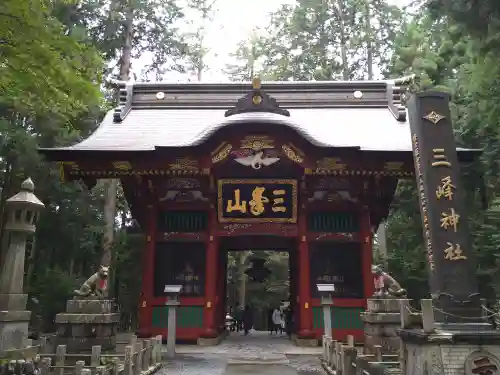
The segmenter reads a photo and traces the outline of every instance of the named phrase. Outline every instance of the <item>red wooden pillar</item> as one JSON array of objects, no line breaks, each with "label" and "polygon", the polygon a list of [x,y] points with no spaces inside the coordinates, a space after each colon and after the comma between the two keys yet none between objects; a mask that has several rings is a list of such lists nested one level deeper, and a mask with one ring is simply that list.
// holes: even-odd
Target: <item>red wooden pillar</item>
[{"label": "red wooden pillar", "polygon": [[369,298],[373,295],[374,291],[374,285],[373,278],[371,270],[372,262],[372,231],[370,219],[370,212],[367,207],[363,207],[360,213],[360,231],[362,251],[362,262],[364,293],[365,298]]},{"label": "red wooden pillar", "polygon": [[217,289],[218,273],[218,262],[219,240],[217,234],[217,220],[215,208],[211,207],[209,214],[209,225],[207,242],[206,247],[206,263],[205,280],[206,284],[205,293],[204,322],[204,328],[203,337],[217,337],[216,320]]},{"label": "red wooden pillar", "polygon": [[312,326],[313,317],[312,315],[311,296],[310,273],[310,267],[309,248],[307,238],[307,212],[305,211],[303,206],[298,218],[298,229],[300,242],[298,252],[298,275],[299,281],[298,289],[299,311],[299,325],[298,333],[300,337],[306,338],[313,337]]},{"label": "red wooden pillar", "polygon": [[146,337],[150,337],[152,328],[152,314],[153,310],[152,301],[154,297],[153,293],[154,285],[154,267],[156,227],[157,210],[155,205],[150,205],[147,206],[145,218],[146,218],[146,242],[142,262],[142,282],[140,303],[139,310],[139,320],[140,324],[139,331],[140,335]]},{"label": "red wooden pillar", "polygon": [[219,271],[217,276],[216,307],[216,328],[218,332],[220,332],[225,320],[225,301],[225,277],[226,267],[225,260],[221,251],[218,248],[218,269]]}]

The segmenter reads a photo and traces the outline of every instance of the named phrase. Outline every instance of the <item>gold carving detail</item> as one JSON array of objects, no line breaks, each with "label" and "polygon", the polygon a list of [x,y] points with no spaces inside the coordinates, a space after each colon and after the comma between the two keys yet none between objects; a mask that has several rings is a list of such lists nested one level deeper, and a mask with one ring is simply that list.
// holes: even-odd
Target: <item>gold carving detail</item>
[{"label": "gold carving detail", "polygon": [[174,163],[168,165],[171,170],[180,171],[198,171],[198,161],[187,158],[177,158]]},{"label": "gold carving detail", "polygon": [[300,150],[296,149],[295,151],[293,145],[283,144],[282,149],[286,156],[291,160],[299,164],[303,162],[304,160],[303,156],[300,155],[303,154]]},{"label": "gold carving detail", "polygon": [[345,169],[347,165],[342,163],[341,164],[341,159],[337,158],[326,157],[322,159],[317,161],[317,168],[320,170],[333,170],[338,171],[343,170]]},{"label": "gold carving detail", "polygon": [[266,135],[262,136],[246,136],[241,142],[241,149],[250,149],[254,151],[260,151],[264,149],[274,149],[274,140],[270,138]]},{"label": "gold carving detail", "polygon": [[262,97],[259,95],[254,95],[252,99],[253,104],[256,105],[260,105],[262,102]]},{"label": "gold carving detail", "polygon": [[384,170],[391,171],[397,171],[401,170],[404,164],[404,162],[386,162],[384,166]]},{"label": "gold carving detail", "polygon": [[232,144],[229,144],[224,142],[213,152],[212,153],[212,163],[216,163],[220,162],[224,160],[229,156],[232,149]]},{"label": "gold carving detail", "polygon": [[441,120],[445,119],[445,117],[433,110],[429,113],[427,115],[423,116],[423,118],[435,124],[439,123]]},{"label": "gold carving detail", "polygon": [[113,168],[117,170],[124,171],[130,171],[132,168],[132,166],[130,162],[126,161],[114,161],[116,162],[112,162]]},{"label": "gold carving detail", "polygon": [[63,165],[68,166],[71,170],[75,171],[79,171],[79,166],[76,162],[72,161],[65,161],[60,163]]}]

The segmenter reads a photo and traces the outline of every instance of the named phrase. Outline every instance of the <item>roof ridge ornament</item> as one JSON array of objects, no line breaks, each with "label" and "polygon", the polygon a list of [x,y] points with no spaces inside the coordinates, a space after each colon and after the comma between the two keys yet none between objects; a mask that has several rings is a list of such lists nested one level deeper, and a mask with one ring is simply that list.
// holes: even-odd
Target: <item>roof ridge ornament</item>
[{"label": "roof ridge ornament", "polygon": [[252,80],[252,91],[238,100],[235,106],[225,112],[225,117],[243,113],[256,112],[260,112],[273,113],[289,117],[290,115],[289,111],[281,108],[280,107],[276,100],[261,90],[261,79],[257,77]]},{"label": "roof ridge ornament", "polygon": [[113,119],[113,123],[121,123],[129,113],[132,107],[133,88],[134,86],[132,81],[121,81],[108,78],[107,81],[112,85],[118,88],[119,92],[119,98],[117,107],[114,108]]},{"label": "roof ridge ornament", "polygon": [[406,101],[409,90],[411,86],[415,84],[415,81],[419,78],[414,74],[411,75],[386,81],[388,103],[388,107],[391,112],[398,122],[405,122],[407,117],[406,106]]}]

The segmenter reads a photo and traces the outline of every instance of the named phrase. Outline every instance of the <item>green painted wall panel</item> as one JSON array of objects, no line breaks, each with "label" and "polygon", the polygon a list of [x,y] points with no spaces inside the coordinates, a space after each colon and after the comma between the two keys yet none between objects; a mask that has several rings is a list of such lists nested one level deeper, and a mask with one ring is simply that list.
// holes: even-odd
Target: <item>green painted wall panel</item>
[{"label": "green painted wall panel", "polygon": [[[358,307],[332,307],[331,316],[332,314],[332,329],[363,329],[363,323],[361,319],[360,315],[364,310],[364,308]],[[323,328],[323,322],[322,307],[313,307],[313,328]]]},{"label": "green painted wall panel", "polygon": [[[177,312],[177,328],[202,328],[203,324],[203,306],[179,306]],[[168,306],[154,306],[152,314],[152,328],[168,328]]]},{"label": "green painted wall panel", "polygon": [[315,212],[308,215],[308,229],[313,232],[327,232],[338,233],[359,232],[359,216],[355,213],[333,212]]}]

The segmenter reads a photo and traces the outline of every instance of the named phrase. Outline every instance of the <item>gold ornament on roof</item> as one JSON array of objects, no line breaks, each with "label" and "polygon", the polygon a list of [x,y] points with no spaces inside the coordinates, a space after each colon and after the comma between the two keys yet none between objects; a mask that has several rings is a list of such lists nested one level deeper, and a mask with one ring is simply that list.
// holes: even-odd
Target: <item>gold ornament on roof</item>
[{"label": "gold ornament on roof", "polygon": [[433,123],[434,124],[436,124],[442,120],[446,117],[434,111],[431,111],[431,112],[424,116],[423,118]]},{"label": "gold ornament on roof", "polygon": [[255,77],[252,81],[252,86],[254,90],[259,90],[261,87],[261,81],[259,77]]}]

